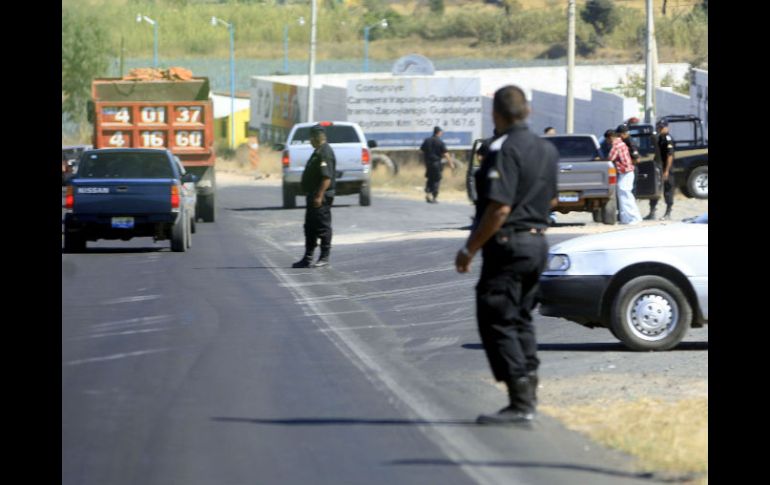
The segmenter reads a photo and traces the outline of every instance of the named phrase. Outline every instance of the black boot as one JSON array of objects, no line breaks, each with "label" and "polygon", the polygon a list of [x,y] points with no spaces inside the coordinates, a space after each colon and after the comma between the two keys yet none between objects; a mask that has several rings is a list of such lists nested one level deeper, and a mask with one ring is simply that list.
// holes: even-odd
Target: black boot
[{"label": "black boot", "polygon": [[530,391],[531,401],[533,409],[537,407],[537,391],[539,380],[536,371],[531,371],[526,375],[529,379],[530,383]]},{"label": "black boot", "polygon": [[665,214],[662,216],[660,220],[663,221],[667,221],[671,220],[671,207],[667,207]]},{"label": "black boot", "polygon": [[330,265],[329,259],[330,249],[326,248],[326,249],[322,248],[321,251],[319,258],[313,266],[317,268],[326,267]]},{"label": "black boot", "polygon": [[292,268],[307,268],[311,267],[312,263],[312,253],[310,254],[305,254],[302,259],[292,264]]},{"label": "black boot", "polygon": [[647,216],[642,219],[645,220],[655,220],[656,212],[657,211],[653,208],[652,208]]},{"label": "black boot", "polygon": [[500,424],[521,425],[530,426],[534,418],[534,404],[532,399],[534,394],[531,388],[531,381],[529,376],[522,376],[511,380],[507,383],[509,396],[510,404],[506,407],[494,414],[480,415],[477,419],[477,424]]}]

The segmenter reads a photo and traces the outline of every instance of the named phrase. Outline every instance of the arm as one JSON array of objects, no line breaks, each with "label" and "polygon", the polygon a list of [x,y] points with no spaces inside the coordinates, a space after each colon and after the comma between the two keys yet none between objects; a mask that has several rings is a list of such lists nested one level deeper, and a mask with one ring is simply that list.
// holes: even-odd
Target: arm
[{"label": "arm", "polygon": [[472,232],[467,241],[466,246],[468,252],[467,256],[462,250],[457,253],[455,264],[456,270],[460,273],[467,273],[470,269],[470,265],[474,255],[502,226],[511,210],[511,206],[505,205],[491,200],[483,215],[478,227]]},{"label": "arm", "polygon": [[453,160],[449,153],[450,152],[445,152],[443,156],[444,159],[446,159],[448,164],[449,164],[450,168],[454,170],[455,169],[455,165]]},{"label": "arm", "polygon": [[331,179],[328,177],[323,177],[317,193],[315,194],[314,199],[314,208],[320,208],[323,202],[324,194],[331,184]]}]

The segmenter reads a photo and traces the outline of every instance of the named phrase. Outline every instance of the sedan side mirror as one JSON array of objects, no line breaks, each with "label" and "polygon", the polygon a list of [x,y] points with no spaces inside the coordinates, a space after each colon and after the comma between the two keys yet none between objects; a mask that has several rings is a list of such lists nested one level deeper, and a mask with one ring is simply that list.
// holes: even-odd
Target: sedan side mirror
[{"label": "sedan side mirror", "polygon": [[369,140],[368,139],[367,144],[369,148],[374,148],[378,146],[376,140]]},{"label": "sedan side mirror", "polygon": [[182,183],[194,183],[198,181],[198,177],[195,175],[191,173],[185,173],[182,177],[181,179]]}]

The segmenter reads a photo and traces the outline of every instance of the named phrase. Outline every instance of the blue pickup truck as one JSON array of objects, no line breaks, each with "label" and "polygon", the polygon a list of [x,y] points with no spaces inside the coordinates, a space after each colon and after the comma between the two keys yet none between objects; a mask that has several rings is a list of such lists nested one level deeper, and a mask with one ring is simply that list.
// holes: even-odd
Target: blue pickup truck
[{"label": "blue pickup truck", "polygon": [[195,232],[196,208],[195,176],[186,172],[177,158],[170,151],[155,149],[99,149],[86,151],[81,155],[77,175],[69,181],[66,190],[64,224],[64,249],[68,252],[77,252],[85,250],[87,241],[95,241],[99,239],[126,240],[136,237],[151,237],[155,240],[170,240],[171,251],[184,252],[191,246],[191,233]]}]

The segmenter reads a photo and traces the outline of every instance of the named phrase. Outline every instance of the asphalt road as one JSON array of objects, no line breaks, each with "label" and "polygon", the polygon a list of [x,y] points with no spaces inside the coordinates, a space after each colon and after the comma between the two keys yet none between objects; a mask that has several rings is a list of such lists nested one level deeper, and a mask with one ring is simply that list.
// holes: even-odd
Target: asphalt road
[{"label": "asphalt road", "polygon": [[[533,430],[475,426],[475,415],[503,407],[506,396],[493,385],[475,326],[473,291],[479,265],[477,260],[472,275],[457,275],[451,262],[466,233],[472,208],[462,204],[432,204],[375,197],[372,207],[358,207],[356,197],[339,197],[333,210],[335,237],[331,269],[296,270],[289,267],[302,253],[302,209],[281,210],[279,187],[230,186],[219,188],[217,223],[199,224],[189,253],[172,253],[165,242],[154,244],[150,239],[90,242],[87,254],[62,254],[62,484],[70,484],[424,484],[607,484],[656,483],[656,479],[634,471],[631,458],[601,447],[541,414]],[[610,360],[630,366],[672,366],[688,352],[645,354],[625,352],[606,330],[591,331],[569,322],[537,316],[542,377],[578,375]],[[687,340],[707,341],[705,330],[696,330]]]}]

